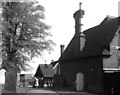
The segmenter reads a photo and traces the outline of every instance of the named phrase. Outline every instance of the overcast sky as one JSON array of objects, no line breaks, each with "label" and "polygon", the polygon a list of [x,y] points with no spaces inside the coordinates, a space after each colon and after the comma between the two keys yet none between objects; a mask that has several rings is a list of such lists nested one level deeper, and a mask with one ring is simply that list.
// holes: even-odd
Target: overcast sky
[{"label": "overcast sky", "polygon": [[64,44],[66,48],[67,46],[74,35],[75,31],[74,27],[75,25],[75,24],[74,20],[73,15],[79,8],[79,2],[82,2],[82,8],[85,12],[84,18],[82,18],[82,25],[83,23],[82,31],[83,31],[89,28],[93,27],[97,25],[108,15],[114,16],[117,17],[118,15],[118,3],[120,0],[38,0],[42,6],[43,5],[45,8],[45,14],[46,18],[45,22],[52,27],[49,31],[50,31],[53,36],[52,37],[53,41],[57,44],[56,45],[54,48],[54,52],[53,52],[50,54],[46,53],[44,54],[42,59],[40,58],[34,60],[34,61],[35,62],[30,65],[34,67],[34,71],[38,65],[38,64],[43,63],[41,64],[45,63],[45,59],[47,64],[53,59],[55,62],[60,56],[60,45],[63,44]]}]

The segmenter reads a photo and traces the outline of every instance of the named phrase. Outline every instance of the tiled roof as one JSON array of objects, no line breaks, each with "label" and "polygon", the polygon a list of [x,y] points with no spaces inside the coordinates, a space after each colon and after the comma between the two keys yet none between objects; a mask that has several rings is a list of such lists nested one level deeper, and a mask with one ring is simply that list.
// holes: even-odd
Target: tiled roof
[{"label": "tiled roof", "polygon": [[35,76],[36,77],[53,77],[55,73],[52,66],[48,64],[39,64],[39,65],[36,71]]},{"label": "tiled roof", "polygon": [[118,28],[120,24],[120,17],[118,18],[112,18],[112,19],[108,17],[107,18],[106,17],[100,25],[99,25],[84,31],[83,32],[85,35],[86,43],[85,41],[85,46],[81,52],[79,51],[78,50],[79,54],[76,56],[74,56],[74,47],[75,34],[74,36],[70,42],[66,49],[60,58],[59,61],[72,60],[79,58],[83,58],[87,57],[96,56],[102,55],[103,48],[105,45],[109,45],[112,40],[114,36],[117,31]]},{"label": "tiled roof", "polygon": [[52,65],[53,68],[58,62],[59,61],[54,61],[49,64]]}]

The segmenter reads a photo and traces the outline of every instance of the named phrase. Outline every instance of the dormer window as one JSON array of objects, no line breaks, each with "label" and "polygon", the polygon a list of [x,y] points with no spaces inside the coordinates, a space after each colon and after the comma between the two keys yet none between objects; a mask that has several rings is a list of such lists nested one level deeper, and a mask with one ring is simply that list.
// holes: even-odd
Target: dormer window
[{"label": "dormer window", "polygon": [[103,53],[102,53],[104,57],[110,57],[111,56],[110,51],[110,45],[107,45],[103,47]]},{"label": "dormer window", "polygon": [[120,31],[117,32],[120,34]]},{"label": "dormer window", "polygon": [[104,48],[105,49],[110,52],[110,45],[105,45]]}]

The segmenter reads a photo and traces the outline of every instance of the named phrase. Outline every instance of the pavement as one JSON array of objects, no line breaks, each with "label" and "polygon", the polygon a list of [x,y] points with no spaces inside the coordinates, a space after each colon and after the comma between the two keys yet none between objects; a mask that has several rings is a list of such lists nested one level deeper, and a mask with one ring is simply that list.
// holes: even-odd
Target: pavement
[{"label": "pavement", "polygon": [[[24,93],[24,94],[28,93],[29,88],[21,87],[17,87],[16,92],[19,93]],[[4,85],[2,84],[0,84],[0,95],[3,93],[1,92],[4,92],[9,93],[9,92],[4,90]]]},{"label": "pavement", "polygon": [[0,95],[1,95],[3,86],[2,85],[1,83],[0,85]]}]

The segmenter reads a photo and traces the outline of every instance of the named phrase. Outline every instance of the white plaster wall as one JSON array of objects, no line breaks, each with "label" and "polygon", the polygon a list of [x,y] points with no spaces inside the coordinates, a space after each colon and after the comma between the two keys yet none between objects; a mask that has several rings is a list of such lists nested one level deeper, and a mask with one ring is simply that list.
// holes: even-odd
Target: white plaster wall
[{"label": "white plaster wall", "polygon": [[103,61],[103,68],[119,68],[118,63],[118,49],[115,47],[118,47],[118,32],[116,32],[116,34],[113,39],[110,45],[110,52],[111,56],[108,58],[104,58]]}]

